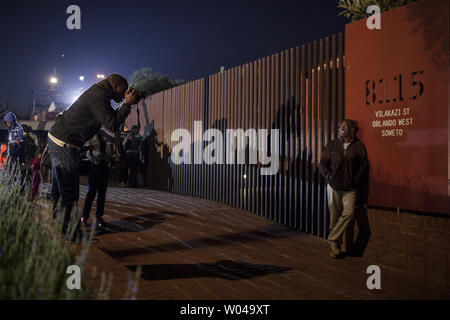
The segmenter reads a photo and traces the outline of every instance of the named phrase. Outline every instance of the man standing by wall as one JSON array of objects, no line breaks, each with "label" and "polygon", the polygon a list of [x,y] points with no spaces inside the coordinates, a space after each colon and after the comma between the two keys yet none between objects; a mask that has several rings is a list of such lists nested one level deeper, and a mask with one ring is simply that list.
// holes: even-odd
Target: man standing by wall
[{"label": "man standing by wall", "polygon": [[[137,103],[137,98],[134,90],[128,90],[128,81],[120,75],[114,74],[95,84],[87,90],[58,118],[49,132],[49,150],[52,167],[52,185],[56,185],[64,212],[63,233],[66,233],[71,217],[73,206],[77,204],[79,197],[79,176],[80,148],[98,132],[102,125],[109,131],[114,132],[118,130],[129,114],[131,106]],[[125,102],[118,111],[114,110],[111,105],[111,99],[119,103],[125,98]],[[59,199],[53,199],[55,208]],[[78,229],[75,236],[79,236]]]},{"label": "man standing by wall", "polygon": [[339,127],[339,138],[328,143],[322,154],[320,162],[320,170],[327,182],[327,193],[328,205],[330,213],[330,232],[328,238],[332,258],[337,258],[342,256],[341,243],[343,236],[352,224],[355,212],[355,206],[360,205],[363,187],[367,177],[368,167],[367,153],[364,145],[356,136],[358,128],[354,120],[347,119],[342,121]]},{"label": "man standing by wall", "polygon": [[131,133],[127,137],[124,142],[124,148],[127,155],[127,160],[128,168],[130,169],[130,173],[128,181],[128,187],[137,187],[137,179],[138,169],[140,158],[140,154],[142,154],[143,144],[143,137],[139,133],[139,127],[135,125],[132,128]]}]

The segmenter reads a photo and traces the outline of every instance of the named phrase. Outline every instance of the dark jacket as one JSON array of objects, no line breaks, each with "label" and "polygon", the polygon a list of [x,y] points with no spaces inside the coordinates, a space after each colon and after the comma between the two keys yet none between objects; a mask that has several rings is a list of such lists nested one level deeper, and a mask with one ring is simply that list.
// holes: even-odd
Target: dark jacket
[{"label": "dark jacket", "polygon": [[8,155],[15,158],[17,157],[21,157],[23,152],[23,128],[17,122],[16,116],[13,112],[9,112],[4,116],[3,121],[9,121],[11,124],[11,128],[8,129]]},{"label": "dark jacket", "polygon": [[337,191],[361,190],[366,182],[368,170],[368,165],[367,152],[365,146],[356,136],[344,152],[343,140],[339,139],[336,139],[329,142],[323,151],[320,162],[320,171],[332,188]]},{"label": "dark jacket", "polygon": [[142,150],[143,142],[143,137],[138,134],[132,133],[130,133],[127,137],[124,142],[124,148],[127,153],[138,153]]},{"label": "dark jacket", "polygon": [[106,79],[93,85],[80,96],[61,116],[57,118],[55,123],[49,131],[52,135],[66,143],[75,145],[81,147],[95,135],[100,129],[102,125],[108,130],[112,132],[116,132],[124,122],[127,117],[130,113],[130,106],[124,103],[118,111],[114,110],[111,105],[111,88]]},{"label": "dark jacket", "polygon": [[87,143],[92,149],[87,152],[87,158],[92,161],[94,165],[105,165],[107,166],[109,162],[109,155],[107,154],[105,137],[103,135],[101,130],[99,133],[98,133]]},{"label": "dark jacket", "polygon": [[33,160],[35,158],[36,154],[36,150],[37,148],[35,143],[33,139],[28,133],[24,133],[23,138],[23,153],[21,161],[26,167],[26,168],[30,168]]}]

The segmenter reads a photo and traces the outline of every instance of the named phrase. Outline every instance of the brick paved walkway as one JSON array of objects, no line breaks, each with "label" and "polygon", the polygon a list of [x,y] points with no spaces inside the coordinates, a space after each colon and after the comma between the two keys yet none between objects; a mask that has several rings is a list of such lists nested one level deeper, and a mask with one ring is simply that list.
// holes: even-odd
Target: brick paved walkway
[{"label": "brick paved walkway", "polygon": [[[381,290],[368,290],[366,286],[366,267],[378,262],[361,258],[349,257],[335,261],[330,258],[326,241],[320,238],[297,232],[253,214],[215,202],[151,190],[119,188],[109,188],[104,219],[110,223],[109,231],[98,233],[99,242],[92,246],[88,259],[89,268],[95,267],[113,275],[113,283],[110,298],[121,299],[126,291],[128,280],[138,265],[142,265],[142,277],[139,283],[138,299],[284,299],[450,299],[450,293],[426,287],[416,278],[400,270],[391,269],[381,265]],[[98,278],[89,277],[90,284],[98,283]],[[85,194],[85,186],[80,193]]]}]

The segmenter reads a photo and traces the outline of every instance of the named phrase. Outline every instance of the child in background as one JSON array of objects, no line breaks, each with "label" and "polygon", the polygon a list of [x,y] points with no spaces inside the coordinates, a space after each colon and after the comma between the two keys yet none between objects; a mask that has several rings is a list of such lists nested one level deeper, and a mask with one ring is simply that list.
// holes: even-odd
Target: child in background
[{"label": "child in background", "polygon": [[7,157],[8,161],[18,162],[22,156],[23,152],[23,129],[21,125],[17,123],[16,115],[12,112],[7,112],[3,119],[3,120],[8,129],[8,140]]},{"label": "child in background", "polygon": [[86,227],[90,227],[88,221],[92,205],[95,198],[97,195],[96,210],[96,221],[97,227],[105,227],[107,226],[103,218],[109,175],[109,170],[108,165],[110,162],[110,157],[106,151],[106,141],[104,131],[101,131],[94,136],[87,144],[90,149],[87,153],[87,158],[92,161],[93,165],[88,175],[88,191],[86,195],[83,210],[83,214],[81,221]]}]

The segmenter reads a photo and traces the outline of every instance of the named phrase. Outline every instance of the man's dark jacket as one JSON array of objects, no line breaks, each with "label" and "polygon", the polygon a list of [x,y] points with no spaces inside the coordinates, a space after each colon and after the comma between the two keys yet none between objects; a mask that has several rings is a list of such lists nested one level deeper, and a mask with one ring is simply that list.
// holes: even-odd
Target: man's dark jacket
[{"label": "man's dark jacket", "polygon": [[139,153],[143,146],[143,138],[139,134],[131,133],[127,136],[127,137],[124,142],[124,148],[127,153]]},{"label": "man's dark jacket", "polygon": [[327,144],[321,156],[320,165],[320,171],[332,188],[337,191],[349,191],[363,188],[367,178],[368,168],[367,152],[365,146],[356,136],[344,152],[343,140],[339,139],[333,140]]},{"label": "man's dark jacket", "polygon": [[130,112],[130,106],[124,103],[118,111],[114,110],[111,105],[111,93],[112,89],[106,79],[93,85],[80,96],[62,115],[58,117],[50,132],[53,136],[67,143],[81,147],[95,135],[100,129],[102,125],[108,130],[112,132],[116,132],[124,122]]}]

